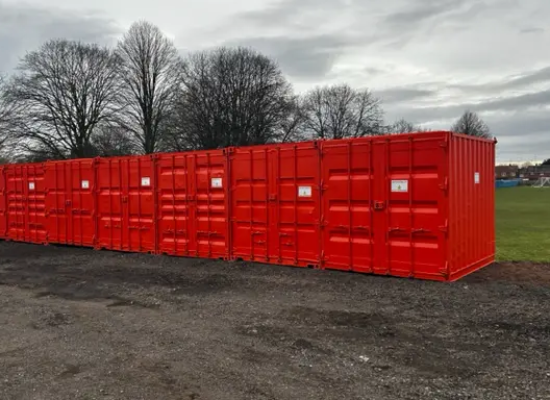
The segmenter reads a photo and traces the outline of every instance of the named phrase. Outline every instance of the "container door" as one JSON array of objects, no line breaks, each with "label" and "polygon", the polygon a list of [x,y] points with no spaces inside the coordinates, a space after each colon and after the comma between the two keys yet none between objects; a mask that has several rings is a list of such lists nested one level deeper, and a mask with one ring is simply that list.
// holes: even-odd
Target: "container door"
[{"label": "container door", "polygon": [[194,249],[196,249],[195,237],[192,233],[193,229],[191,225],[193,223],[192,204],[191,182],[193,178],[189,172],[188,163],[192,162],[187,154],[171,154],[167,155],[160,155],[157,161],[158,197],[158,211],[159,221],[158,225],[159,245],[159,251],[166,254],[185,256],[194,256]]},{"label": "container door", "polygon": [[[389,160],[388,155],[390,145],[388,140],[377,140],[372,142],[372,163],[373,167],[372,172],[373,185],[372,218],[373,267],[372,272],[383,275],[390,273],[390,267],[388,264],[388,237],[394,232],[388,230],[388,214],[391,208],[389,196],[389,169],[388,164]],[[399,189],[404,191],[404,187]],[[400,229],[399,227],[394,229]]]},{"label": "container door", "polygon": [[69,175],[70,179],[68,186],[71,192],[70,201],[68,209],[71,222],[69,225],[70,232],[69,236],[71,244],[82,246],[94,246],[96,234],[96,221],[95,217],[96,209],[95,188],[96,184],[95,179],[96,175],[95,170],[96,161],[90,159],[69,163],[70,171]]},{"label": "container door", "polygon": [[154,197],[154,175],[153,162],[150,157],[132,157],[124,161],[126,170],[124,175],[123,202],[123,241],[125,250],[140,252],[155,252],[155,217],[156,215]]},{"label": "container door", "polygon": [[47,243],[47,236],[46,197],[45,177],[43,164],[29,164],[26,169],[27,180],[27,184],[25,189],[27,193],[26,198],[27,224],[25,239],[27,242],[41,244]]},{"label": "container door", "polygon": [[372,142],[368,139],[360,139],[354,141],[342,140],[322,143],[322,204],[323,260],[325,268],[362,272],[371,272],[373,267],[375,249],[374,240],[379,239],[383,244],[384,238],[375,237],[374,214],[373,209],[375,184],[374,182]]},{"label": "container door", "polygon": [[269,254],[271,262],[297,266],[319,266],[321,257],[320,230],[320,157],[318,143],[312,142],[288,146],[284,145],[269,152],[270,183],[269,187],[270,209],[270,234],[271,242]]},{"label": "container door", "polygon": [[196,244],[196,253],[199,257],[212,258],[228,258],[228,252],[226,240],[228,227],[227,222],[226,169],[227,160],[223,151],[197,153],[192,156],[193,163],[189,167],[190,176],[194,177],[192,188],[194,199],[192,217],[195,235],[193,240]]},{"label": "container door", "polygon": [[7,219],[6,210],[7,206],[6,197],[6,185],[4,171],[4,167],[0,167],[0,239],[5,239],[7,234]]},{"label": "container door", "polygon": [[6,196],[7,218],[8,227],[7,232],[8,238],[15,241],[25,241],[26,219],[27,213],[26,192],[25,188],[26,184],[25,166],[21,165],[13,165],[7,167],[5,172],[6,184]]},{"label": "container door", "polygon": [[265,262],[269,261],[267,244],[269,231],[268,225],[269,215],[269,185],[268,150],[265,146],[260,148],[230,149],[231,171],[231,209],[232,221],[231,225],[232,243],[232,251],[233,257],[240,259]]},{"label": "container door", "polygon": [[443,261],[446,245],[444,232],[447,228],[446,218],[446,136],[439,133],[422,135],[402,135],[381,139],[373,139],[374,193],[374,273],[397,276],[441,279],[444,269]]},{"label": "container door", "polygon": [[157,160],[159,237],[159,251],[168,254],[212,258],[227,258],[228,254],[226,244],[227,231],[226,198],[226,158],[224,152],[220,151],[160,155]]},{"label": "container door", "polygon": [[70,181],[69,177],[70,171],[70,165],[63,162],[46,163],[45,172],[46,187],[48,195],[46,198],[46,211],[48,222],[48,240],[52,243],[71,244],[69,231],[71,216],[69,207],[70,203],[71,193]]},{"label": "container door", "polygon": [[98,193],[97,192],[98,204],[98,247],[113,250],[124,250],[123,228],[124,212],[124,205],[127,201],[123,182],[123,177],[127,164],[125,159],[110,159],[100,159],[97,171]]}]

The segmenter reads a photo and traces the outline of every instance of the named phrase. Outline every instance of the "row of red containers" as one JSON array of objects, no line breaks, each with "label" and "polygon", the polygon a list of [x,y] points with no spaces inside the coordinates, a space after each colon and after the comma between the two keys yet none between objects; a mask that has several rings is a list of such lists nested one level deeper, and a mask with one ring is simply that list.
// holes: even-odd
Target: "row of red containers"
[{"label": "row of red containers", "polygon": [[240,259],[267,263],[439,280],[453,280],[493,262],[495,251],[494,216],[494,142],[443,132],[284,144],[132,157],[87,159],[4,166],[0,172],[0,236],[8,240],[45,244],[63,244],[113,250],[208,258]]}]

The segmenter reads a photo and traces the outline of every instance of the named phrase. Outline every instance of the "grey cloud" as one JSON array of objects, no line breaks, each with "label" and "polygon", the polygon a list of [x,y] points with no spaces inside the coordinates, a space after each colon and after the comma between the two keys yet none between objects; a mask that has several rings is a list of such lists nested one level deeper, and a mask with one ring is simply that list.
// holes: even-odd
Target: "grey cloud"
[{"label": "grey cloud", "polygon": [[279,37],[259,37],[228,41],[225,45],[240,45],[254,48],[275,59],[279,64],[284,72],[291,77],[305,81],[314,81],[326,75],[331,69],[338,57],[344,50],[347,43],[344,39],[337,36],[325,35],[301,38]]},{"label": "grey cloud", "polygon": [[[497,160],[501,161],[512,161],[533,160],[537,160],[550,158],[550,136],[539,133],[535,133],[526,135],[519,135],[515,136],[509,135],[499,135],[499,131],[494,130],[498,138],[497,151]],[[527,120],[527,124],[523,127],[530,130],[530,126]]]},{"label": "grey cloud", "polygon": [[[542,106],[550,105],[550,90],[544,90],[544,91],[522,95],[476,102],[462,102],[454,105],[438,106],[414,107],[414,104],[387,104],[388,113],[393,116],[397,115],[418,123],[442,120],[449,120],[457,118],[467,109],[480,113],[498,112],[502,113],[507,112],[513,112],[536,108],[542,109]],[[434,100],[433,104],[437,104]]]},{"label": "grey cloud", "polygon": [[[245,12],[235,16],[235,19],[244,23],[256,25],[262,28],[270,27],[281,28],[287,28],[291,27],[300,28],[314,28],[316,24],[312,24],[317,18],[329,18],[333,12],[340,10],[346,6],[346,2],[342,0],[279,0],[259,10]],[[304,21],[304,17],[308,17],[305,23],[299,21]]]},{"label": "grey cloud", "polygon": [[478,84],[469,84],[465,83],[455,84],[437,81],[379,90],[375,90],[378,96],[387,102],[396,104],[413,100],[423,100],[435,102],[442,97],[457,98],[456,90],[464,97],[472,96],[481,97],[486,99],[494,96],[496,98],[478,102],[466,102],[463,107],[481,108],[486,111],[505,110],[513,110],[517,107],[531,106],[543,104],[548,104],[549,92],[544,90],[515,96],[506,94],[514,90],[528,91],[530,88],[539,89],[541,84],[550,82],[550,66],[535,70],[504,77],[500,79]]},{"label": "grey cloud", "polygon": [[529,28],[524,28],[520,30],[520,33],[523,34],[535,34],[544,33],[545,31],[545,29],[544,28],[536,27],[531,27]]},{"label": "grey cloud", "polygon": [[398,88],[392,88],[381,90],[374,91],[375,95],[379,97],[384,103],[400,103],[415,100],[433,97],[437,94],[437,90],[415,88],[413,87],[402,87]]},{"label": "grey cloud", "polygon": [[[528,71],[523,73],[505,77],[497,81],[493,81],[480,84],[454,84],[446,85],[446,87],[461,90],[466,94],[471,93],[488,93],[497,91],[517,89],[531,85],[550,81],[550,65],[533,71]],[[445,84],[441,83],[439,84],[443,85]]]},{"label": "grey cloud", "polygon": [[409,25],[416,26],[424,21],[452,12],[456,9],[462,7],[466,2],[466,0],[424,0],[420,2],[411,1],[402,7],[405,9],[397,11],[386,16],[383,23],[393,26],[403,27]]},{"label": "grey cloud", "polygon": [[45,41],[57,38],[63,38],[88,42],[94,42],[105,45],[113,42],[115,36],[119,34],[120,30],[114,21],[92,12],[73,12],[22,5],[0,3],[0,55],[0,71],[7,72],[14,68],[21,56],[37,47]]}]

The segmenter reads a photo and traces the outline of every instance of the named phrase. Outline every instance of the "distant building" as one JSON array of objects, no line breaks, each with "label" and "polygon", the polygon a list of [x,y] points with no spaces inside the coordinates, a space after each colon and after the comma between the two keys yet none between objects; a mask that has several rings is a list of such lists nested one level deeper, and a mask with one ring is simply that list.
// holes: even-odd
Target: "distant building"
[{"label": "distant building", "polygon": [[518,165],[497,165],[495,168],[495,178],[498,179],[511,179],[518,178],[520,174],[520,169]]},{"label": "distant building", "polygon": [[538,165],[534,166],[530,166],[525,168],[520,169],[519,174],[519,178],[527,179],[531,181],[535,181],[543,177],[550,177],[550,166],[546,165],[547,166]]}]

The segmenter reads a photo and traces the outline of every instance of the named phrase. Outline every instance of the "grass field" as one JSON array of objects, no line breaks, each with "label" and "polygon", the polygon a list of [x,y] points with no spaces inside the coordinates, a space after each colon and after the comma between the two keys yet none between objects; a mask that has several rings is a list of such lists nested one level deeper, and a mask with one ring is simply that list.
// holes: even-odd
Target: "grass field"
[{"label": "grass field", "polygon": [[497,244],[497,260],[502,261],[525,261],[550,262],[550,189],[525,187],[517,188],[504,188],[496,190],[496,222]]}]

